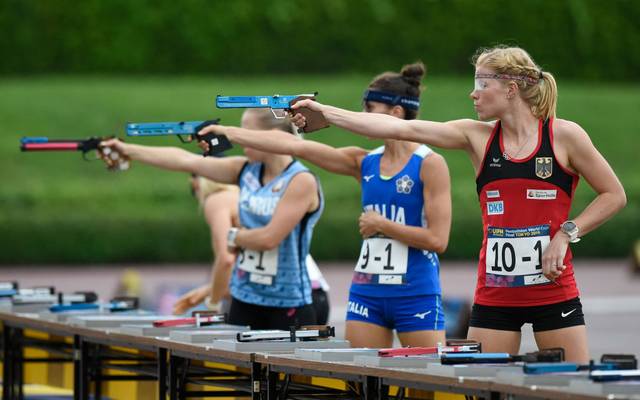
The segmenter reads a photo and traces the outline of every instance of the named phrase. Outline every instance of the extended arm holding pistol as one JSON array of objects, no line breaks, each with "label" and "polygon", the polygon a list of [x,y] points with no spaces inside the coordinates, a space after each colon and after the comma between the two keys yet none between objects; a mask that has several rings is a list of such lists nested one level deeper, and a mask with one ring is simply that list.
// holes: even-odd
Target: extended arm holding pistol
[{"label": "extended arm holding pistol", "polygon": [[129,168],[129,158],[125,156],[116,150],[111,148],[100,146],[100,142],[109,138],[90,137],[92,138],[81,140],[52,140],[46,137],[23,137],[21,140],[20,150],[28,152],[37,151],[82,151],[84,160],[91,161],[85,156],[89,152],[96,149],[97,158],[103,160],[109,170],[125,170]]}]

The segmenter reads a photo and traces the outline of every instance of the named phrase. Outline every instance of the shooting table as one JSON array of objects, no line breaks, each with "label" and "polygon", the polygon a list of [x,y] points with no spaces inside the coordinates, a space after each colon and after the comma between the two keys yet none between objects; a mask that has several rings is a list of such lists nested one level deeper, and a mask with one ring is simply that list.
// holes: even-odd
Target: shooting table
[{"label": "shooting table", "polygon": [[[467,372],[477,369],[478,376],[469,376],[462,368],[431,363],[419,368],[402,367],[402,361],[395,361],[393,366],[378,366],[364,359],[376,357],[366,353],[354,354],[353,361],[345,361],[344,349],[337,351],[343,361],[327,361],[331,356],[312,359],[308,351],[268,352],[258,350],[234,351],[217,348],[211,343],[192,343],[176,341],[167,336],[149,337],[120,332],[117,328],[91,328],[60,322],[43,320],[34,314],[18,314],[0,311],[2,326],[3,400],[23,399],[22,385],[25,363],[73,363],[74,399],[88,399],[91,391],[95,399],[101,396],[102,381],[150,381],[155,385],[157,398],[218,397],[249,397],[256,399],[294,398],[298,399],[325,398],[384,399],[404,397],[404,389],[391,396],[389,388],[394,387],[471,395],[492,399],[504,398],[595,399],[640,398],[640,382],[594,383],[583,374],[570,377],[558,375],[527,376],[519,369],[506,366],[471,366]],[[24,348],[45,349],[50,357],[24,357]],[[208,390],[193,390],[186,384],[195,384]],[[127,371],[128,375],[106,373],[112,370]],[[207,325],[203,330],[216,329]],[[342,380],[343,386],[335,385]]]}]

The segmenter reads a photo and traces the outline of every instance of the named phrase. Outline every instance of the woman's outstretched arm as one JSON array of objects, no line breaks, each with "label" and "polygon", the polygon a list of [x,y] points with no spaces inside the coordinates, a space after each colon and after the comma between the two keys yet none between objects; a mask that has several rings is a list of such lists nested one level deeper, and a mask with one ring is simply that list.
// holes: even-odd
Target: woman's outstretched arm
[{"label": "woman's outstretched arm", "polygon": [[174,147],[164,147],[146,146],[122,142],[116,138],[101,142],[101,146],[114,148],[118,151],[134,160],[159,168],[167,170],[192,173],[223,183],[236,183],[239,173],[246,161],[246,157],[227,157],[223,158],[207,157],[203,157],[180,148]]},{"label": "woman's outstretched arm", "polygon": [[[457,149],[466,149],[470,147],[469,136],[469,131],[480,122],[472,120],[458,120],[446,122],[438,122],[419,120],[404,120],[389,115],[377,113],[355,112],[323,104],[310,100],[303,100],[293,105],[293,109],[305,107],[322,114],[331,124],[361,135],[378,139],[390,139],[403,140],[422,143],[442,148]],[[299,113],[292,117],[292,121],[299,127],[304,127],[306,122],[303,115]]]},{"label": "woman's outstretched arm", "polygon": [[354,177],[360,180],[360,161],[367,154],[366,150],[356,147],[335,148],[322,143],[303,139],[287,132],[276,130],[251,130],[242,128],[216,125],[212,125],[203,129],[199,134],[213,133],[226,135],[230,141],[245,147],[253,148],[257,150],[273,153],[290,155],[310,162],[330,172]]}]

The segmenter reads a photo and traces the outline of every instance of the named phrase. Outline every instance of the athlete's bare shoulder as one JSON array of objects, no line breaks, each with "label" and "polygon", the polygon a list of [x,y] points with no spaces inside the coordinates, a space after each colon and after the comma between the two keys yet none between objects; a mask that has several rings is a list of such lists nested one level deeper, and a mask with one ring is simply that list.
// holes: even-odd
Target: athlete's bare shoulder
[{"label": "athlete's bare shoulder", "polygon": [[573,121],[557,118],[553,122],[553,129],[555,135],[576,135],[580,136],[586,134],[585,130],[577,123]]},{"label": "athlete's bare shoulder", "polygon": [[557,148],[558,145],[566,147],[574,144],[578,144],[584,141],[591,142],[587,133],[578,123],[569,120],[561,119],[554,119],[553,124],[554,144]]},{"label": "athlete's bare shoulder", "polygon": [[495,126],[496,121],[482,121],[471,119],[461,119],[448,122],[446,123],[454,126],[464,134],[471,145],[475,148],[478,144],[486,142],[487,139],[490,135]]},{"label": "athlete's bare shoulder", "polygon": [[470,119],[465,119],[453,120],[446,123],[468,132],[472,132],[488,130],[491,131],[495,125],[496,121],[481,121],[468,118]]},{"label": "athlete's bare shoulder", "polygon": [[467,139],[469,145],[467,148],[467,152],[471,158],[474,167],[479,166],[480,161],[484,154],[485,148],[491,134],[497,122],[498,121],[482,121],[470,119],[463,119],[450,122],[457,124],[457,128],[463,131]]},{"label": "athlete's bare shoulder", "polygon": [[421,163],[421,173],[425,171],[429,171],[434,168],[442,168],[442,167],[446,168],[447,166],[445,158],[440,154],[434,151],[430,151],[423,159]]}]

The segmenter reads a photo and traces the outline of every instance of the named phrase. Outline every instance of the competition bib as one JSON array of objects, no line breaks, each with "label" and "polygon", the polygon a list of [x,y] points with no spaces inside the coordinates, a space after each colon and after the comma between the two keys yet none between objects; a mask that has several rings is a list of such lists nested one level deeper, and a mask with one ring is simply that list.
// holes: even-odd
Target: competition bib
[{"label": "competition bib", "polygon": [[241,249],[238,255],[238,268],[249,273],[249,278],[250,282],[268,285],[273,284],[273,278],[277,275],[278,265],[278,248],[264,252],[247,249]]},{"label": "competition bib", "polygon": [[550,225],[540,225],[522,228],[512,228],[488,227],[486,255],[486,287],[515,287],[541,284],[550,282],[542,273],[542,255],[550,241]]},{"label": "competition bib", "polygon": [[377,275],[377,282],[371,283],[388,284],[400,284],[404,283],[404,278],[407,271],[408,259],[408,247],[404,244],[391,238],[374,238],[367,238],[363,243],[361,250],[360,256],[355,268],[355,272],[359,273]]}]

